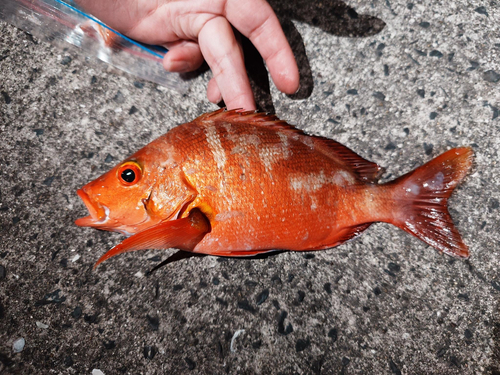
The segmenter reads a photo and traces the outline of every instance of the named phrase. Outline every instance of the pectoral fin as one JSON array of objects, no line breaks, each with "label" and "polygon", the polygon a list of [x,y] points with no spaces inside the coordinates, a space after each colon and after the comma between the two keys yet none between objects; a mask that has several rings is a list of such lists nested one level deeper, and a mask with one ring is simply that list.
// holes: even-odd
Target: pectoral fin
[{"label": "pectoral fin", "polygon": [[198,209],[194,209],[190,213],[188,217],[180,219],[162,222],[150,228],[136,234],[126,239],[103,255],[94,265],[94,269],[102,262],[118,254],[139,250],[152,249],[166,249],[174,247],[182,250],[191,251],[196,245],[210,229],[210,224],[206,217]]}]

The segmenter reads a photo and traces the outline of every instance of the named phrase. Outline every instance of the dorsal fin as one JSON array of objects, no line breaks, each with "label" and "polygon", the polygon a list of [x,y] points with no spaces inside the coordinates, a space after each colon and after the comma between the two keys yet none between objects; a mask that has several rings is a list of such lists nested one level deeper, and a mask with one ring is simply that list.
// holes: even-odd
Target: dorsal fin
[{"label": "dorsal fin", "polygon": [[214,112],[202,115],[194,121],[209,121],[216,122],[221,121],[235,123],[250,123],[261,126],[265,126],[277,130],[297,134],[306,137],[310,137],[313,141],[316,149],[350,169],[364,182],[376,182],[384,170],[375,163],[366,160],[345,146],[333,140],[319,136],[308,135],[301,130],[280,119],[275,115],[253,111],[233,110],[227,110],[223,108]]},{"label": "dorsal fin", "polygon": [[345,165],[351,169],[362,181],[374,183],[377,182],[384,170],[383,168],[376,164],[363,158],[347,147],[333,140],[323,137],[315,136],[313,137],[316,148],[338,161],[340,163]]},{"label": "dorsal fin", "polygon": [[276,115],[272,114],[254,111],[244,111],[240,109],[232,110],[227,110],[224,108],[213,112],[205,114],[197,118],[195,121],[199,121],[203,122],[208,121],[216,122],[220,121],[222,122],[239,123],[237,122],[246,123],[250,123],[255,125],[264,126],[272,129],[289,131],[298,134],[305,134],[303,131],[289,124],[285,121],[279,119]]}]

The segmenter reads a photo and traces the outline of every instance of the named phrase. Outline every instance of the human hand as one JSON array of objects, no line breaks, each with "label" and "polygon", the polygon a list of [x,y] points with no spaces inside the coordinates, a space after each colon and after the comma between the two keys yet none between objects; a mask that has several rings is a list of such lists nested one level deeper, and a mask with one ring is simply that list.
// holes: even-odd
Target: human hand
[{"label": "human hand", "polygon": [[172,72],[186,72],[196,70],[205,60],[212,71],[213,77],[206,88],[209,101],[217,103],[223,98],[228,109],[242,108],[248,110],[255,110],[255,103],[244,63],[242,50],[235,36],[232,27],[250,39],[265,61],[274,82],[279,90],[288,94],[292,94],[297,91],[299,84],[299,74],[295,59],[277,18],[269,4],[264,0],[123,0],[119,1],[107,0],[76,0],[80,5],[114,29],[136,40],[150,44],[162,45],[169,49],[163,61],[165,69]]}]

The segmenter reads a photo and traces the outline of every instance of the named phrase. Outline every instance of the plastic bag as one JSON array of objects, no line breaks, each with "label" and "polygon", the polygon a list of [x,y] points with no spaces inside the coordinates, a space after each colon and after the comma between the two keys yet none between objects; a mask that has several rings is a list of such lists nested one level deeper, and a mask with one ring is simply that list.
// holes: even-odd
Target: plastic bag
[{"label": "plastic bag", "polygon": [[164,47],[145,45],[137,42],[125,36],[110,28],[94,17],[84,12],[71,2],[64,2],[60,0],[1,0],[0,13],[0,19],[20,28],[42,40],[63,48],[69,43],[81,49],[85,56],[96,57],[113,66],[143,79],[151,81],[185,94],[189,87],[188,82],[183,80],[178,74],[165,71],[162,65],[162,59],[167,51]]}]

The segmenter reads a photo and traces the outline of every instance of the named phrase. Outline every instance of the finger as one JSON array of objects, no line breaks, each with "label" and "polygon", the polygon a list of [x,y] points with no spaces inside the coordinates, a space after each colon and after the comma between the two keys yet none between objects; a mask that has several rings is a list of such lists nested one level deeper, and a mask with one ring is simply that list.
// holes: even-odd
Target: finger
[{"label": "finger", "polygon": [[265,61],[274,82],[279,90],[288,94],[293,94],[298,90],[299,84],[299,75],[298,68],[293,53],[276,16],[270,5],[264,0],[228,0],[226,7],[226,16],[228,20],[237,30],[250,39]]},{"label": "finger", "polygon": [[[243,55],[237,42],[230,24],[224,17],[215,17],[206,23],[200,31],[198,38],[199,45],[202,53],[207,63],[212,70],[213,76],[228,109],[233,109],[242,108],[248,110],[254,110],[256,107],[249,81],[246,72],[244,64]],[[213,37],[217,34],[217,38]]]},{"label": "finger", "polygon": [[219,88],[214,78],[212,78],[209,82],[207,86],[207,96],[209,101],[215,104],[219,104],[222,100],[222,96]]},{"label": "finger", "polygon": [[202,64],[204,60],[199,46],[196,42],[188,41],[180,41],[173,43],[169,43],[165,45],[169,50],[166,54],[163,60],[163,65],[166,70],[172,72],[189,72],[198,69]]}]

